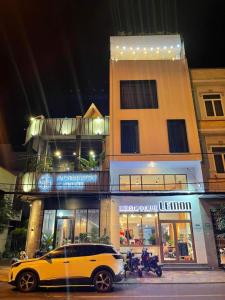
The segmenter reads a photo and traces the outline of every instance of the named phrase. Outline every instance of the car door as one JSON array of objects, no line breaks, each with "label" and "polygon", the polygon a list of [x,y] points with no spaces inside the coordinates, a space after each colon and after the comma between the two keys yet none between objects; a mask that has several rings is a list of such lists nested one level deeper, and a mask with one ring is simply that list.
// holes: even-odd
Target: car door
[{"label": "car door", "polygon": [[70,260],[69,275],[71,279],[72,279],[74,283],[78,283],[80,282],[85,283],[85,280],[88,284],[89,279],[91,276],[92,272],[99,264],[98,259],[98,255],[96,255],[95,250],[96,250],[94,245],[74,245],[73,248],[73,255],[71,255]]},{"label": "car door", "polygon": [[46,256],[41,260],[43,260],[39,267],[38,274],[39,272],[41,283],[45,284],[58,285],[64,284],[66,283],[69,276],[70,271],[69,270],[70,263],[70,259],[67,254],[67,247],[61,247],[51,252]]}]

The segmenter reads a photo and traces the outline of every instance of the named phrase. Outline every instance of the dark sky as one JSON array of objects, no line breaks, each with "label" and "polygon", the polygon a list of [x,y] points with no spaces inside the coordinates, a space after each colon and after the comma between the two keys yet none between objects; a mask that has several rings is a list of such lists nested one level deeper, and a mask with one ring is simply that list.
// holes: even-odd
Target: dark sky
[{"label": "dark sky", "polygon": [[16,148],[24,143],[25,129],[27,127],[29,116],[41,114],[52,117],[72,117],[85,111],[91,102],[95,102],[104,114],[108,114],[109,62],[109,35],[126,34],[171,33],[179,32],[184,38],[186,53],[190,67],[225,67],[225,0],[98,0],[0,0],[0,122],[0,142],[11,142]]}]

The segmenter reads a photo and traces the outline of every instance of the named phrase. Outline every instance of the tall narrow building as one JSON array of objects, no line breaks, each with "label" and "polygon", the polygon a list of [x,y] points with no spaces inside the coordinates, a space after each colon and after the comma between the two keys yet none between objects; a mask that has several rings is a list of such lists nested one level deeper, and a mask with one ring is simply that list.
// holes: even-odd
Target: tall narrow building
[{"label": "tall narrow building", "polygon": [[112,225],[112,240],[122,252],[126,252],[128,248],[132,248],[134,252],[140,253],[143,247],[149,248],[154,254],[158,254],[163,263],[189,263],[208,264],[205,246],[205,238],[202,226],[201,209],[201,204],[196,193],[204,191],[201,164],[202,159],[188,67],[185,56],[184,45],[179,35],[154,35],[152,36],[113,36],[110,40],[110,180],[115,219]]}]

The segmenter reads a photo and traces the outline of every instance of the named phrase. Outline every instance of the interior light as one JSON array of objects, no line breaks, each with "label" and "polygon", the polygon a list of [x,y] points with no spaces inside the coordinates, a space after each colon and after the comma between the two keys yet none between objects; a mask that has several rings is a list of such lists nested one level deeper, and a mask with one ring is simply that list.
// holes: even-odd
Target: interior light
[{"label": "interior light", "polygon": [[60,211],[58,215],[60,216],[58,217],[61,217],[63,216],[63,213],[61,212]]},{"label": "interior light", "polygon": [[92,149],[89,153],[89,155],[94,156],[95,156],[95,153]]},{"label": "interior light", "polygon": [[133,50],[133,47],[128,48],[131,50]]},{"label": "interior light", "polygon": [[173,45],[171,45],[170,48],[173,49]]},{"label": "interior light", "polygon": [[30,120],[31,122],[34,121],[35,118],[34,117],[30,117]]},{"label": "interior light", "polygon": [[73,155],[76,156],[76,152],[73,152]]},{"label": "interior light", "polygon": [[119,49],[119,45],[117,45],[116,48]]},{"label": "interior light", "polygon": [[124,51],[126,48],[126,46],[121,47],[123,48]]},{"label": "interior light", "polygon": [[139,51],[140,49],[140,47],[137,47],[136,50]]},{"label": "interior light", "polygon": [[57,150],[58,151],[55,151],[54,155],[57,157],[61,157],[61,151]]},{"label": "interior light", "polygon": [[146,51],[146,47],[144,47],[143,50]]},{"label": "interior light", "polygon": [[134,51],[131,53],[136,54],[136,52]]},{"label": "interior light", "polygon": [[164,46],[163,49],[167,49],[167,46]]},{"label": "interior light", "polygon": [[177,44],[177,48],[181,47],[179,46],[181,45]]},{"label": "interior light", "polygon": [[123,52],[121,50],[120,54],[123,55]]},{"label": "interior light", "polygon": [[151,47],[150,50],[153,51],[153,47]]},{"label": "interior light", "polygon": [[151,217],[151,214],[147,214],[147,217]]}]

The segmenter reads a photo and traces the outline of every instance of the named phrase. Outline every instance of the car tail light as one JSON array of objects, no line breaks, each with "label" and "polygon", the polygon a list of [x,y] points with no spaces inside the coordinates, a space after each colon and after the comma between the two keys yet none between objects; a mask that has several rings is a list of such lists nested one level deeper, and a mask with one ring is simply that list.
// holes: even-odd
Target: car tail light
[{"label": "car tail light", "polygon": [[123,256],[119,254],[115,254],[112,256],[116,259],[123,259]]}]

